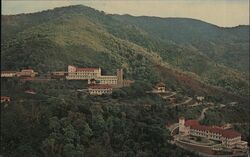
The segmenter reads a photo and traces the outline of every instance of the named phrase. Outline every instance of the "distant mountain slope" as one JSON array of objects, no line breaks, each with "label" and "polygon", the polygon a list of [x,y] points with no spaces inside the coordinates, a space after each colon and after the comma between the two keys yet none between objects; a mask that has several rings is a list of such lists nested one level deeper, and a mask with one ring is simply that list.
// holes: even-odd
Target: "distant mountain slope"
[{"label": "distant mountain slope", "polygon": [[113,15],[114,18],[121,21],[125,23],[131,24],[144,30],[149,34],[156,39],[159,39],[163,41],[169,41],[180,44],[190,45],[196,48],[200,51],[205,55],[217,62],[244,72],[249,72],[249,65],[248,67],[249,60],[249,26],[240,26],[232,28],[224,28],[209,24],[198,20],[181,18],[168,18],[146,17],[135,17],[127,15],[120,16],[118,15]]},{"label": "distant mountain slope", "polygon": [[[126,76],[132,79],[148,81],[152,83],[163,80],[174,86],[182,86],[195,92],[205,93],[213,95],[219,94],[202,88],[205,83],[207,88],[213,88],[219,92],[225,89],[234,93],[244,96],[248,94],[248,84],[246,72],[248,60],[248,52],[246,52],[249,48],[245,33],[248,29],[241,27],[229,29],[220,28],[216,26],[200,21],[189,19],[166,19],[150,17],[140,17],[109,15],[84,6],[69,6],[32,14],[25,14],[9,16],[2,16],[2,36],[3,40],[1,58],[2,69],[18,70],[25,67],[32,67],[41,72],[43,72],[66,69],[67,64],[74,64],[79,66],[100,67],[106,70],[105,73],[114,73],[116,68],[125,68]],[[199,89],[172,72],[176,70],[193,82],[198,82]],[[217,86],[223,89],[218,90],[212,86]],[[168,77],[163,75],[168,72]],[[163,74],[159,71],[165,71]],[[240,63],[236,62],[236,58]],[[172,82],[170,78],[174,78]]]}]

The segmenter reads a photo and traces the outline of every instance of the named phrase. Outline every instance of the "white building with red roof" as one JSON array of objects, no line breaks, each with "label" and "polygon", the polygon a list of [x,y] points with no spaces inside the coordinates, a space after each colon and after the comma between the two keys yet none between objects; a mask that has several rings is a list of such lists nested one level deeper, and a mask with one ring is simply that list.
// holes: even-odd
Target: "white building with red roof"
[{"label": "white building with red roof", "polygon": [[212,126],[200,125],[198,121],[196,120],[186,120],[186,122],[184,117],[180,117],[182,118],[179,118],[179,134],[183,136],[190,136],[188,135],[199,137],[203,137],[208,139],[217,141],[221,142],[222,146],[226,148],[232,149],[233,148],[247,149],[248,148],[247,143],[246,141],[242,141],[241,138],[241,134],[231,129],[224,129],[221,127],[216,126]]},{"label": "white building with red roof", "polygon": [[68,76],[66,76],[66,79],[69,80],[88,80],[88,84],[93,84],[93,83],[97,84],[101,84],[106,85],[106,84],[110,85],[115,88],[125,87],[126,86],[130,86],[135,81],[128,80],[124,80],[123,77],[123,69],[117,69],[116,75],[102,75],[101,73],[101,69],[99,68],[79,68],[75,66],[69,65],[68,68]]},{"label": "white building with red roof", "polygon": [[101,84],[106,85],[106,84],[110,85],[114,88],[117,88],[129,86],[135,81],[128,80],[124,80],[123,75],[123,69],[117,69],[116,75],[102,75],[101,73],[101,69],[99,68],[79,68],[75,66],[69,65],[68,68],[68,74],[66,77],[67,80],[88,80],[88,84],[93,84],[93,83],[97,84]]},{"label": "white building with red roof", "polygon": [[99,68],[80,68],[70,65],[68,67],[68,76],[66,76],[66,79],[71,80],[88,80],[101,76],[101,69]]},{"label": "white building with red roof", "polygon": [[97,85],[92,85],[88,87],[88,91],[90,95],[101,95],[108,94],[106,95],[112,94],[112,86],[107,84],[95,84]]}]

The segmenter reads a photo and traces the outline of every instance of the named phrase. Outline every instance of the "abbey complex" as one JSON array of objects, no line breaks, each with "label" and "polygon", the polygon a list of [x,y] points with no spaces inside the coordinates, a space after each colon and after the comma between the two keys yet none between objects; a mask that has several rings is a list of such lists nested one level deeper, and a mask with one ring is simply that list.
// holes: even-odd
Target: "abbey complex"
[{"label": "abbey complex", "polygon": [[[78,80],[87,81],[87,82],[89,86],[87,90],[90,95],[95,95],[112,94],[113,88],[119,88],[129,86],[135,81],[129,80],[125,80],[124,78],[123,69],[117,69],[116,75],[102,75],[102,73],[101,68],[80,68],[72,65],[68,65],[68,71],[58,71],[52,72],[47,75],[47,79],[64,79],[70,81]],[[32,81],[40,80],[42,80],[37,77],[39,72],[35,72],[33,69],[29,68],[30,69],[23,69],[19,72],[17,71],[1,71],[1,78],[11,78],[15,77],[19,78],[23,80],[34,80]]]}]

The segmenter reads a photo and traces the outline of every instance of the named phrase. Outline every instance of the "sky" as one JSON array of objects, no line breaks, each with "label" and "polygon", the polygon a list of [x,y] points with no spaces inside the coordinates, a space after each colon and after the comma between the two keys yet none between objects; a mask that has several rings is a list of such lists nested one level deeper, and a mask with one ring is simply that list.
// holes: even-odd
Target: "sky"
[{"label": "sky", "polygon": [[204,21],[220,26],[225,27],[231,27],[239,25],[249,25],[249,0],[72,0],[49,0],[51,1],[43,0],[2,0],[2,15],[16,14],[23,13],[30,13],[50,9],[57,7],[73,5],[81,4],[103,11],[107,13],[118,14],[128,14],[136,16],[147,16],[170,17],[181,17],[198,19]]}]

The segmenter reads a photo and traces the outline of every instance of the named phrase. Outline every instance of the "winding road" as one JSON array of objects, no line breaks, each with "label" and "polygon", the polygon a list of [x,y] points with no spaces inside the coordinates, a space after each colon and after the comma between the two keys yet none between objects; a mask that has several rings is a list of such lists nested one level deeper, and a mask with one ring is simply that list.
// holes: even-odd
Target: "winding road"
[{"label": "winding road", "polygon": [[[216,107],[214,106],[208,106],[210,107],[203,108],[203,109],[200,115],[197,119],[199,121],[203,120],[205,117],[205,113],[210,109]],[[167,128],[170,130],[171,135],[173,135],[174,130],[178,128],[179,124],[180,123],[175,123],[171,125]],[[185,100],[186,103],[187,101],[190,102],[188,100],[190,100],[189,98],[186,102]]]},{"label": "winding road", "polygon": [[167,96],[162,96],[163,99],[166,99],[171,97],[177,94],[175,93],[177,92],[172,92],[172,94]]},{"label": "winding road", "polygon": [[194,99],[190,97],[188,97],[188,99],[183,102],[171,105],[172,108],[177,106],[184,105],[188,103]]},{"label": "winding road", "polygon": [[207,110],[211,108],[212,107],[207,107],[203,109],[200,116],[198,116],[200,117],[196,119],[199,121],[200,121],[204,119],[205,118],[205,114]]}]

